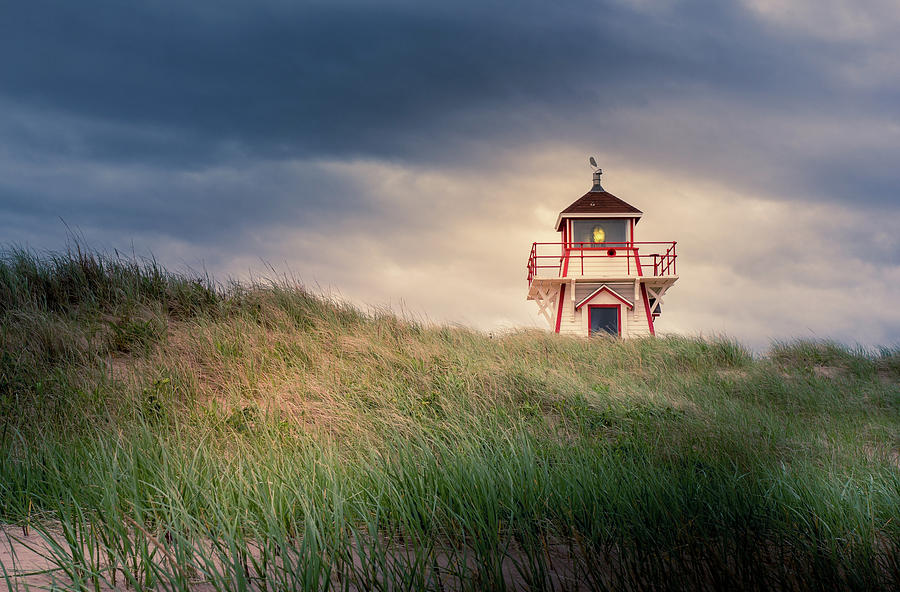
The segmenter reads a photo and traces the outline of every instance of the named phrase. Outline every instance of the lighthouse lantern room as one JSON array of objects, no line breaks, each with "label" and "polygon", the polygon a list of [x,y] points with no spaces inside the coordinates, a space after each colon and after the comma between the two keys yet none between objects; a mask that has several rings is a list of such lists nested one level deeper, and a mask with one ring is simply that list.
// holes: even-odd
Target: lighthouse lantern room
[{"label": "lighthouse lantern room", "polygon": [[611,334],[625,338],[655,335],[654,321],[661,315],[664,295],[677,279],[675,242],[647,242],[635,240],[635,228],[643,215],[641,211],[603,189],[600,183],[601,170],[595,167],[592,189],[560,213],[555,228],[560,234],[560,243],[533,243],[527,266],[528,300],[536,301],[540,313],[556,332],[586,336]]}]

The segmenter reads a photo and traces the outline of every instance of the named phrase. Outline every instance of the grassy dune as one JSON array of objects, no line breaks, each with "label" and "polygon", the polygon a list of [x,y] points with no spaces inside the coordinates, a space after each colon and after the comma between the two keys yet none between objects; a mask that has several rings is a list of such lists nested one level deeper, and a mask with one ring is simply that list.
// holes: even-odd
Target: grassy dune
[{"label": "grassy dune", "polygon": [[[39,536],[51,567],[40,580],[78,589],[113,587],[236,590],[725,589],[897,589],[900,585],[900,350],[866,352],[828,343],[799,342],[775,346],[760,358],[732,341],[671,338],[630,341],[567,338],[532,330],[492,337],[464,328],[426,326],[379,310],[364,312],[285,282],[214,287],[207,279],[169,273],[152,263],[76,251],[52,257],[8,249],[0,262],[0,518],[10,545]],[[28,580],[12,576],[19,567],[6,560],[0,578],[12,589]]]}]

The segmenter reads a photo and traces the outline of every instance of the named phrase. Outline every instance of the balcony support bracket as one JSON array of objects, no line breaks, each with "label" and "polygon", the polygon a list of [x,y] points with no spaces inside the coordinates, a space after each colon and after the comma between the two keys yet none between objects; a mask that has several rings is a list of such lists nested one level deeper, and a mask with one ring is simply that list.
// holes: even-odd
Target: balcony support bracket
[{"label": "balcony support bracket", "polygon": [[540,286],[534,299],[538,305],[540,314],[544,317],[551,326],[553,326],[554,322],[553,316],[560,290],[557,288],[554,292],[551,288],[550,292],[542,286]]},{"label": "balcony support bracket", "polygon": [[649,314],[659,314],[663,301],[663,297],[670,285],[664,285],[657,288],[653,288],[647,285],[648,298],[656,300]]}]

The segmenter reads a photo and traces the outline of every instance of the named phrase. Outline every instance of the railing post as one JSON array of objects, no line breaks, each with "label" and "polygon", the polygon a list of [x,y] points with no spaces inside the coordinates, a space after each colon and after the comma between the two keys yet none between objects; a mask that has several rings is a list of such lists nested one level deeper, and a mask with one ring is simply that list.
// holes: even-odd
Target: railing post
[{"label": "railing post", "polygon": [[672,264],[672,272],[677,275],[676,260],[676,254],[675,249],[677,242],[673,240],[671,248]]}]

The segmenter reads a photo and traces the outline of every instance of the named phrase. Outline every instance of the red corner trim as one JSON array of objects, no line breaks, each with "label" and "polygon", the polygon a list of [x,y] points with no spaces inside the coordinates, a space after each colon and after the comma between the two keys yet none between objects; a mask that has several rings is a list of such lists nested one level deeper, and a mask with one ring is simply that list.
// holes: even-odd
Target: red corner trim
[{"label": "red corner trim", "polygon": [[556,321],[555,332],[558,333],[560,332],[561,319],[561,315],[563,307],[565,292],[566,284],[561,284],[560,292],[559,297],[558,308]]},{"label": "red corner trim", "polygon": [[652,316],[650,312],[650,306],[645,284],[641,283],[641,291],[646,313],[648,322],[649,329],[652,336],[655,336],[655,330]]}]

